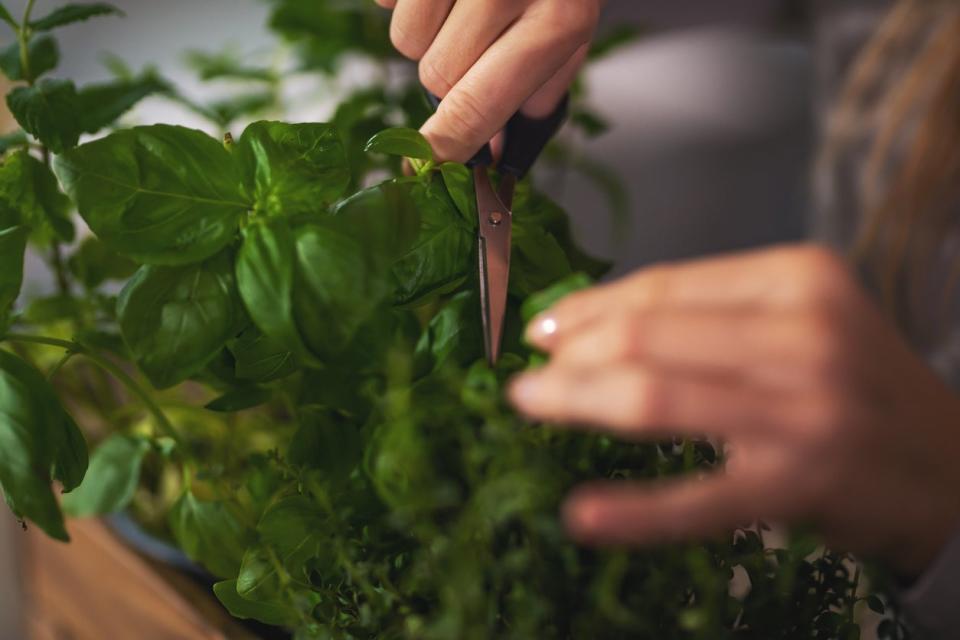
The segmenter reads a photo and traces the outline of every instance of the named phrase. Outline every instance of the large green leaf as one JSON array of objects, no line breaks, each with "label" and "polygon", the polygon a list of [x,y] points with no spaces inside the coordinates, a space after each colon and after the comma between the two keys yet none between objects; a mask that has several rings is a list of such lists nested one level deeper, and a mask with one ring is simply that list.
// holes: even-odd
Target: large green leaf
[{"label": "large green leaf", "polygon": [[74,229],[70,217],[71,202],[60,190],[55,177],[46,165],[32,156],[25,150],[21,150],[7,157],[0,169],[0,200],[6,208],[17,211],[20,222],[33,230],[41,232],[40,239],[46,240],[53,234],[63,241],[70,242],[74,237]]},{"label": "large green leaf", "polygon": [[233,357],[235,364],[235,374],[238,379],[259,382],[267,382],[283,378],[297,371],[300,365],[295,355],[276,341],[266,336],[254,327],[249,327],[227,345]]},{"label": "large green leaf", "polygon": [[28,232],[26,228],[18,226],[0,230],[0,335],[6,331],[9,320],[10,309],[19,295],[22,285],[24,257]]},{"label": "large green leaf", "polygon": [[157,388],[167,388],[185,380],[203,369],[224,347],[228,340],[235,336],[246,321],[235,283],[231,254],[224,252],[202,263],[180,267],[143,266],[123,290],[118,301],[119,322],[124,339],[142,370]]},{"label": "large green leaf", "polygon": [[54,171],[76,204],[81,215],[100,239],[116,252],[149,264],[181,265],[196,262],[212,256],[233,240],[237,232],[239,220],[253,205],[242,190],[240,173],[229,152],[218,142],[202,132],[175,126],[157,125],[121,131],[73,150],[57,158]]},{"label": "large green leaf", "polygon": [[228,580],[215,583],[213,589],[215,594],[230,614],[237,618],[244,619],[253,619],[268,625],[283,626],[291,626],[296,624],[300,619],[298,611],[288,604],[277,602],[267,602],[256,600],[251,600],[241,597],[237,591],[237,580]]},{"label": "large green leaf", "polygon": [[236,269],[238,288],[248,313],[261,332],[288,350],[304,356],[308,354],[308,350],[301,339],[293,313],[295,265],[296,258],[294,237],[286,221],[282,219],[260,220],[250,225],[244,232],[244,241],[237,258]]},{"label": "large green leaf", "polygon": [[62,505],[66,513],[74,517],[83,517],[107,514],[124,509],[130,502],[138,485],[142,460],[150,448],[149,441],[120,434],[115,434],[99,445],[90,458],[90,466],[83,481],[76,490],[65,496]]},{"label": "large green leaf", "polygon": [[434,296],[449,292],[463,283],[467,275],[474,272],[475,240],[475,227],[462,216],[439,176],[435,176],[426,183],[417,182],[409,183],[409,193],[419,214],[419,228],[413,244],[395,263],[393,270],[397,283],[394,302],[402,305],[419,303]]},{"label": "large green leaf", "polygon": [[7,95],[7,104],[20,126],[56,154],[76,146],[82,132],[81,115],[77,109],[77,90],[71,81],[59,79],[43,79],[33,86],[17,87]]},{"label": "large green leaf", "polygon": [[55,479],[61,480],[66,491],[75,488],[82,479],[87,466],[86,445],[76,426],[64,410],[52,388],[37,370],[8,352],[0,351],[0,484],[7,502],[18,517],[30,519],[49,535],[60,540],[68,540],[62,516],[50,484]]},{"label": "large green leaf", "polygon": [[56,9],[46,16],[30,21],[29,26],[33,31],[47,31],[98,16],[113,15],[124,16],[123,12],[112,5],[104,3],[69,3]]},{"label": "large green leaf", "polygon": [[[343,352],[366,323],[374,321],[386,323],[390,319],[383,311],[396,286],[391,264],[406,252],[417,234],[419,213],[411,195],[416,179],[388,182],[360,193],[341,204],[332,216],[294,230],[297,263],[294,291],[294,316],[302,337],[313,353],[322,359]],[[371,332],[382,336],[386,331],[384,326]]]},{"label": "large green leaf", "polygon": [[[28,52],[31,80],[35,79],[56,67],[59,62],[59,50],[56,40],[50,36],[38,36],[30,39],[28,46]],[[11,81],[29,80],[23,74],[21,55],[18,41],[15,41],[0,51],[0,68]]]},{"label": "large green leaf", "polygon": [[378,153],[424,160],[433,160],[433,151],[428,141],[420,132],[411,128],[400,127],[382,130],[370,138],[365,146],[365,151],[369,153]]},{"label": "large green leaf", "polygon": [[339,198],[349,184],[350,174],[343,144],[336,129],[329,124],[291,124],[264,121],[251,124],[244,132],[234,149],[242,165],[246,183],[253,196],[257,211],[270,215],[291,215],[322,212],[325,206]]},{"label": "large green leaf", "polygon": [[192,559],[202,564],[217,577],[225,578],[237,575],[250,537],[248,531],[230,511],[224,502],[216,501],[202,501],[196,498],[191,491],[187,489],[173,506],[169,514],[169,522],[170,528],[180,548]]},{"label": "large green leaf", "polygon": [[428,370],[441,366],[450,361],[462,366],[467,366],[483,356],[483,337],[479,296],[475,289],[462,292],[451,298],[431,320],[417,345],[418,366]]}]

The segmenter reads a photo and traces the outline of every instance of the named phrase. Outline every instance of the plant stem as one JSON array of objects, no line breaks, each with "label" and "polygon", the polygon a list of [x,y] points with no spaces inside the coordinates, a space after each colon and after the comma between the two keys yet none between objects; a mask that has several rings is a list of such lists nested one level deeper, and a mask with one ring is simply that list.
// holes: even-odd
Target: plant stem
[{"label": "plant stem", "polygon": [[54,239],[51,246],[50,255],[50,265],[54,272],[59,294],[62,296],[69,296],[71,293],[70,285],[66,275],[60,243]]},{"label": "plant stem", "polygon": [[39,336],[16,334],[7,334],[0,337],[0,341],[4,340],[15,342],[36,344],[62,348],[70,352],[84,356],[121,382],[128,390],[139,398],[145,407],[155,419],[160,430],[178,444],[182,444],[180,437],[166,416],[146,390],[139,384],[123,369],[108,359],[90,350],[76,342],[43,336]]},{"label": "plant stem", "polygon": [[32,87],[34,80],[30,68],[29,51],[28,47],[30,32],[29,21],[36,0],[29,0],[26,6],[23,17],[18,32],[18,38],[21,69],[21,75]]}]

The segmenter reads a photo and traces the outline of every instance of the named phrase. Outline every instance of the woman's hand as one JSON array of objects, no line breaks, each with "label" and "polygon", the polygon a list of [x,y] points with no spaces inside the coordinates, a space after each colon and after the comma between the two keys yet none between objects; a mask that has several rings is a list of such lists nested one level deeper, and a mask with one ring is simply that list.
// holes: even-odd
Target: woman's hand
[{"label": "woman's hand", "polygon": [[520,107],[530,117],[544,117],[552,112],[569,87],[585,56],[598,20],[602,0],[376,0],[380,5],[394,10],[391,27],[391,40],[402,54],[419,62],[420,79],[424,86],[444,100],[437,112],[422,128],[440,160],[467,161],[485,142],[490,141]]},{"label": "woman's hand", "polygon": [[903,574],[920,573],[960,525],[960,402],[905,344],[858,287],[842,262],[824,249],[783,248],[649,269],[615,283],[572,295],[533,322],[528,338],[551,354],[549,366],[516,379],[510,397],[523,413],[550,422],[592,425],[627,438],[705,436],[726,441],[730,457],[725,472],[694,479],[664,481],[657,484],[611,483],[582,487],[569,498],[565,513],[569,529],[583,541],[604,544],[641,544],[711,535],[759,520],[814,523],[833,546],[884,558]]}]

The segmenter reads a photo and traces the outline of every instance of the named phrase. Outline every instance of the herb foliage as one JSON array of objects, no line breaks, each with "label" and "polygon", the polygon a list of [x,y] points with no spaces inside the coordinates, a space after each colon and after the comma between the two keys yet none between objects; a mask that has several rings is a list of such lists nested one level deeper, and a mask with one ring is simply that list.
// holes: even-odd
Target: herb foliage
[{"label": "herb foliage", "polygon": [[[281,74],[222,54],[192,53],[188,60],[202,78],[260,83],[256,92],[211,105],[194,103],[153,70],[135,74],[114,58],[115,81],[87,87],[48,77],[60,58],[54,30],[75,21],[121,13],[106,3],[70,4],[35,19],[30,2],[21,20],[0,9],[17,42],[0,52],[0,69],[18,85],[6,98],[23,131],[3,138],[0,172],[0,392],[0,487],[13,513],[57,539],[68,539],[63,513],[84,517],[129,509],[219,579],[212,590],[232,615],[288,628],[299,638],[858,638],[859,568],[800,534],[782,548],[768,546],[763,526],[707,543],[631,552],[583,549],[567,540],[556,513],[562,496],[578,482],[599,478],[650,478],[708,470],[722,463],[706,442],[630,444],[527,424],[505,405],[500,394],[507,377],[538,360],[520,340],[522,322],[570,291],[589,285],[608,266],[577,249],[563,209],[525,182],[517,193],[515,243],[505,358],[495,371],[483,364],[475,276],[475,208],[470,175],[462,165],[438,164],[416,128],[428,114],[415,83],[361,89],[345,98],[328,124],[253,121],[236,139],[165,124],[122,129],[115,121],[142,98],[157,94],[188,106],[221,130],[279,102]],[[372,3],[274,0],[271,25],[297,52],[300,69],[335,75],[345,54],[396,64],[382,14]],[[54,297],[20,301],[26,247],[45,255],[59,287]],[[605,129],[576,89],[573,123],[589,136]],[[885,620],[881,635],[899,639],[905,633],[899,621]],[[73,210],[96,235],[76,241]],[[597,47],[601,54],[628,38],[620,31]],[[400,155],[410,158],[417,175],[400,178]],[[95,444],[88,462],[88,445],[71,415],[78,416]],[[750,588],[734,596],[730,584],[736,573]],[[885,602],[871,595],[865,605],[881,613]],[[83,134],[114,132],[78,146]],[[569,154],[558,144],[553,159]]]}]

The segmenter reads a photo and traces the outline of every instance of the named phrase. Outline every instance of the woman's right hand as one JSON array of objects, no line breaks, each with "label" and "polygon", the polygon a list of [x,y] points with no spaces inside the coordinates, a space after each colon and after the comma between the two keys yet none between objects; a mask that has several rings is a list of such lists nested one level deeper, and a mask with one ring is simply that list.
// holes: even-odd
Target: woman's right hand
[{"label": "woman's right hand", "polygon": [[444,100],[435,115],[421,128],[440,160],[465,161],[501,130],[509,118],[519,110],[532,117],[545,117],[551,113],[567,91],[584,59],[597,24],[603,0],[376,0],[379,5],[394,10],[391,26],[391,40],[402,54],[418,62],[422,85]]}]

